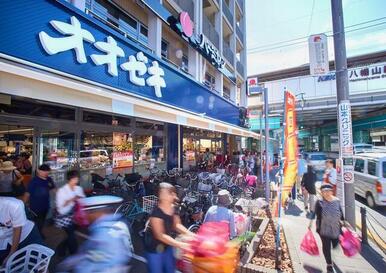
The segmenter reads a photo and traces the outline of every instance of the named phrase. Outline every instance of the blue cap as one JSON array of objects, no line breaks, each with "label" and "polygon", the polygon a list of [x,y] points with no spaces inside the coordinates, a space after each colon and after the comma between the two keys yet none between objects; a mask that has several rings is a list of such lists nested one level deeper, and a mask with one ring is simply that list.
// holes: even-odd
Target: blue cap
[{"label": "blue cap", "polygon": [[123,198],[111,195],[102,195],[98,196],[94,196],[81,199],[81,204],[84,206],[84,210],[88,210],[95,209],[104,208],[109,206],[118,204],[123,202]]}]

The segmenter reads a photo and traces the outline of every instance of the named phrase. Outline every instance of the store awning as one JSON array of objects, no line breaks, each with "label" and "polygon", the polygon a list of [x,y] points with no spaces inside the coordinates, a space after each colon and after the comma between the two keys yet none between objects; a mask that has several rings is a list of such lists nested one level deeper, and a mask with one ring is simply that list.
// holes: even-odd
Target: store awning
[{"label": "store awning", "polygon": [[[18,59],[12,61],[4,60],[0,61],[0,92],[12,95],[28,97],[36,99],[92,109],[124,115],[171,123],[230,134],[245,137],[250,137],[259,139],[260,135],[254,132],[198,114],[137,96],[129,94],[120,90],[70,75],[59,71],[44,67]],[[12,57],[7,56],[7,59],[12,59]]]}]

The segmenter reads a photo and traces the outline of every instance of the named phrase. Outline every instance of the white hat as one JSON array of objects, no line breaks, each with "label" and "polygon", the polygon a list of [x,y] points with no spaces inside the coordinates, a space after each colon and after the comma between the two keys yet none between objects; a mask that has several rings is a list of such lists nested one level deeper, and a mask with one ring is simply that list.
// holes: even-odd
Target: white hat
[{"label": "white hat", "polygon": [[13,164],[11,161],[3,161],[0,167],[1,172],[2,171],[11,171],[17,169]]},{"label": "white hat", "polygon": [[102,195],[98,196],[95,196],[84,198],[80,200],[81,204],[84,206],[84,210],[88,210],[97,209],[108,207],[108,206],[117,204],[122,203],[123,199],[123,198],[111,195]]},{"label": "white hat", "polygon": [[218,193],[218,205],[227,207],[228,206],[232,203],[232,199],[231,195],[228,190],[223,189],[225,190],[220,190]]}]

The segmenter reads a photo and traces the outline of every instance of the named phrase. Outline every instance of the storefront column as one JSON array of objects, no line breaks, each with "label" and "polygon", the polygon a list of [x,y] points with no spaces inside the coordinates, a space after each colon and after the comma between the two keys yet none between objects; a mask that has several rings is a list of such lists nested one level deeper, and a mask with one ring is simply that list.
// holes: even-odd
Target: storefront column
[{"label": "storefront column", "polygon": [[182,158],[182,151],[178,148],[181,144],[181,137],[180,126],[175,124],[169,124],[171,123],[167,124],[167,170],[174,169],[172,168],[177,168],[179,165],[182,166],[180,162],[180,164],[178,164],[179,157]]}]

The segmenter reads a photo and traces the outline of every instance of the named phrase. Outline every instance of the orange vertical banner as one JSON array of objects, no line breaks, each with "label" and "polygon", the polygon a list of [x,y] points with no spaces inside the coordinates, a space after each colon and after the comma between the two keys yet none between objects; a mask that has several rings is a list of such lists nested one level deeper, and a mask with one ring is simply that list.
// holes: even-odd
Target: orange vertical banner
[{"label": "orange vertical banner", "polygon": [[284,204],[296,181],[298,169],[297,157],[298,153],[297,131],[296,116],[296,99],[294,95],[289,91],[285,91],[285,117],[284,140],[284,155],[285,159],[284,164],[284,178],[282,188],[282,204]]}]

